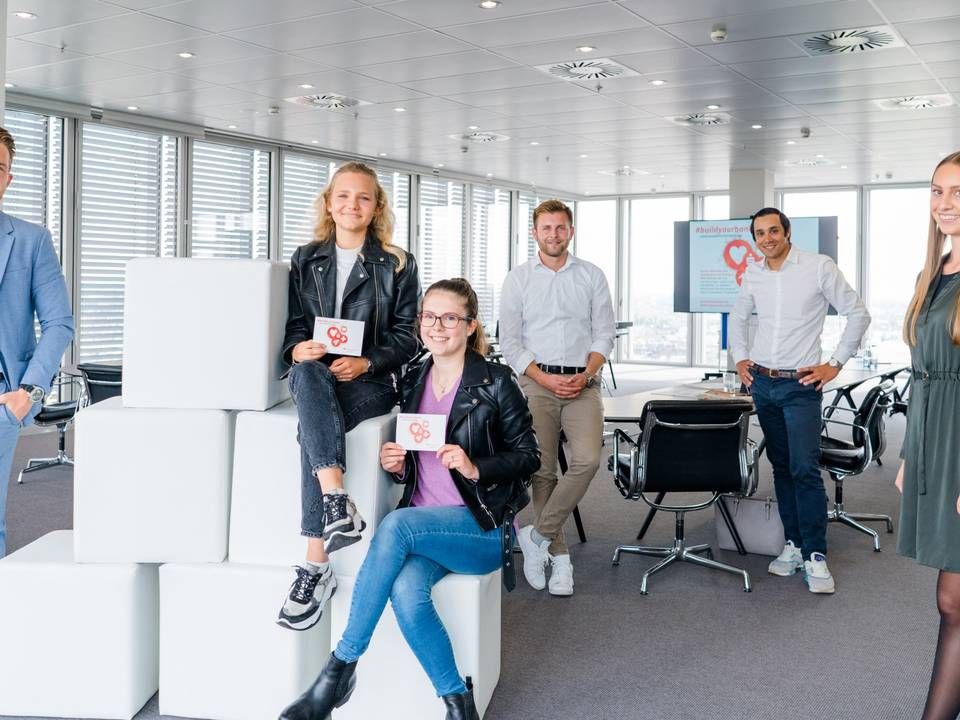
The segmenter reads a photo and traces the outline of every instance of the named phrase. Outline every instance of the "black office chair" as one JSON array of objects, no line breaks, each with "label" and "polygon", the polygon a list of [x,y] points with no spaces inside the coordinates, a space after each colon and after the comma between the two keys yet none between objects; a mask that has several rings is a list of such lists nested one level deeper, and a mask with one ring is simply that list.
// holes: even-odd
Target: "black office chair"
[{"label": "black office chair", "polygon": [[[677,561],[683,561],[742,575],[745,593],[752,589],[749,573],[745,570],[713,560],[709,544],[687,546],[684,537],[684,517],[686,512],[708,508],[725,492],[750,497],[758,485],[757,446],[748,436],[751,405],[747,401],[651,401],[645,406],[640,422],[642,430],[638,444],[619,428],[614,435],[614,482],[621,493],[627,500],[642,500],[653,509],[676,513],[676,531],[672,547],[618,545],[613,556],[613,564],[618,566],[621,552],[664,558],[642,575],[640,593],[646,595],[649,577]],[[663,494],[680,492],[711,493],[708,500],[687,505],[667,505],[662,502]],[[646,494],[658,493],[658,500],[651,501]],[[628,452],[621,452],[621,444],[626,445]]]},{"label": "black office chair", "polygon": [[891,405],[889,411],[890,416],[900,413],[906,416],[908,408],[910,391],[912,380],[912,371],[908,368],[904,368],[900,370],[881,376],[882,381],[889,379],[896,382],[895,378],[902,371],[906,370],[906,376],[903,384],[894,388]]},{"label": "black office chair", "polygon": [[[56,426],[58,433],[58,451],[56,457],[46,458],[30,458],[18,475],[17,483],[22,485],[26,474],[61,465],[73,466],[74,462],[66,453],[65,437],[68,426],[73,421],[82,400],[82,386],[79,378],[72,374],[61,372],[55,378],[52,385],[56,390],[57,401],[46,402],[34,418],[34,424],[43,427]],[[75,386],[78,392],[78,398],[71,400],[63,400],[65,389],[71,385]]]},{"label": "black office chair", "polygon": [[89,362],[80,364],[76,367],[81,373],[83,379],[86,395],[86,401],[83,406],[95,403],[122,394],[122,366],[118,364]]},{"label": "black office chair", "polygon": [[[820,467],[828,472],[835,483],[835,505],[827,514],[828,522],[840,522],[872,537],[875,551],[880,552],[879,533],[857,521],[874,521],[886,523],[887,533],[892,533],[894,528],[891,516],[878,514],[850,513],[845,510],[843,499],[843,482],[846,477],[861,474],[874,460],[878,461],[885,448],[886,443],[884,417],[893,400],[895,385],[892,380],[886,380],[870,389],[857,409],[835,407],[833,411],[853,412],[853,421],[843,421],[824,416],[824,433],[821,437],[820,448]],[[851,437],[849,441],[831,436],[827,433],[832,425],[849,428]]]}]

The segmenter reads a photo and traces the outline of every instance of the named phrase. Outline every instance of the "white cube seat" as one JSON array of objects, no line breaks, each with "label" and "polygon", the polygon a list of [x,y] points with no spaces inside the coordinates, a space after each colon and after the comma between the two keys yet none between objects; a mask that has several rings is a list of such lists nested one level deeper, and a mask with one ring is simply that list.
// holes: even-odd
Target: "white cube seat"
[{"label": "white cube seat", "polygon": [[0,716],[131,719],[158,690],[158,577],[155,565],[121,564],[76,564],[73,559],[72,531],[54,531],[0,561]]},{"label": "white cube seat", "polygon": [[287,310],[288,268],[282,263],[265,260],[229,260],[186,258],[135,258],[127,263],[124,307],[123,404],[133,407],[264,410],[288,396],[281,357]]},{"label": "white cube seat", "polygon": [[84,408],[76,417],[74,489],[75,559],[80,562],[220,562],[226,557],[233,441],[233,413],[220,410],[183,410],[124,407],[118,396]]},{"label": "white cube seat", "polygon": [[160,713],[165,716],[204,718],[210,720],[262,720],[275,717],[313,682],[329,656],[330,631],[328,614],[310,630],[298,632],[276,626],[274,621],[293,574],[289,568],[244,565],[230,562],[222,564],[164,564],[160,570]]},{"label": "white cube seat", "polygon": [[[394,720],[443,720],[446,716],[445,707],[401,633],[389,601],[367,650],[357,663],[357,687],[348,703],[333,713],[334,720],[363,720],[388,716]],[[460,675],[472,677],[477,708],[482,718],[491,699],[500,674],[501,626],[501,571],[485,575],[447,575],[434,587],[432,595],[438,613],[450,637]],[[348,621],[355,578],[339,578],[339,588],[330,602],[332,648],[336,647]]]},{"label": "white cube seat", "polygon": [[[229,554],[231,561],[252,564],[289,565],[303,560],[306,544],[301,534],[301,458],[297,435],[297,411],[291,400],[263,412],[241,412],[237,414],[231,514]],[[346,435],[346,466],[344,484],[367,524],[362,540],[331,555],[334,570],[339,574],[355,575],[363,561],[373,534],[383,517],[397,506],[403,489],[379,466],[379,448],[385,442],[393,439],[395,431],[395,412],[363,421]]]}]

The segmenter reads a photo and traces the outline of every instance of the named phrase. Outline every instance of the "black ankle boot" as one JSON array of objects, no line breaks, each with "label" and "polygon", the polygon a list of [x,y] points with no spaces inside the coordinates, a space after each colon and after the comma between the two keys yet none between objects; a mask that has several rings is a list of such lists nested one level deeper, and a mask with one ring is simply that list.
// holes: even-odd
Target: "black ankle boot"
[{"label": "black ankle boot", "polygon": [[472,680],[469,676],[466,680],[467,692],[460,694],[452,694],[443,696],[442,698],[447,708],[446,720],[480,720],[478,712],[475,705],[473,690]]},{"label": "black ankle boot", "polygon": [[355,677],[356,662],[346,663],[331,653],[328,663],[309,689],[281,713],[279,720],[327,720],[334,709],[341,706],[347,702],[355,687],[356,682]]}]

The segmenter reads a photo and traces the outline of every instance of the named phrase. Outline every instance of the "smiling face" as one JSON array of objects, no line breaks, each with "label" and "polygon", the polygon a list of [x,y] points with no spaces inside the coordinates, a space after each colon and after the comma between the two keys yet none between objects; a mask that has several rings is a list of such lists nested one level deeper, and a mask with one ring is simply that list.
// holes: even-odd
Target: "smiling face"
[{"label": "smiling face", "polygon": [[790,246],[790,232],[784,230],[778,213],[760,216],[755,218],[753,228],[754,239],[759,250],[769,260],[777,261],[785,258],[789,252]]},{"label": "smiling face", "polygon": [[933,177],[931,187],[930,206],[932,217],[943,234],[954,237],[960,237],[960,165],[949,162],[938,168]]},{"label": "smiling face", "polygon": [[336,177],[327,204],[327,209],[338,230],[350,232],[364,232],[371,223],[376,210],[377,198],[376,185],[373,178],[361,173],[345,172]]},{"label": "smiling face", "polygon": [[563,257],[574,235],[574,230],[566,212],[547,212],[538,216],[535,225],[532,230],[533,237],[537,243],[541,253],[548,257],[557,258]]},{"label": "smiling face", "polygon": [[464,356],[470,335],[477,329],[477,320],[464,321],[460,318],[452,328],[445,327],[442,320],[443,316],[463,318],[468,314],[465,303],[457,294],[442,290],[431,290],[423,299],[421,317],[435,317],[436,320],[432,326],[427,326],[421,318],[420,336],[425,346],[434,357],[449,357]]}]

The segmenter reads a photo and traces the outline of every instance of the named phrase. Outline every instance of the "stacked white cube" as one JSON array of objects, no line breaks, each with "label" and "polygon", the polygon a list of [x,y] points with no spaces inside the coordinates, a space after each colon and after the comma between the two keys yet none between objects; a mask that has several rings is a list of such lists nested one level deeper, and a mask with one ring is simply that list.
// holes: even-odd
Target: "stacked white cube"
[{"label": "stacked white cube", "polygon": [[0,692],[0,715],[131,719],[157,690],[158,664],[158,588],[157,567],[143,563],[79,565],[73,559],[73,532],[64,530],[50,533],[0,561]]}]

